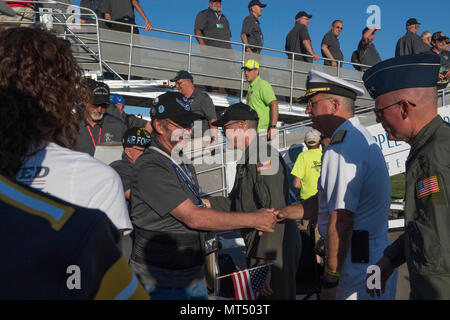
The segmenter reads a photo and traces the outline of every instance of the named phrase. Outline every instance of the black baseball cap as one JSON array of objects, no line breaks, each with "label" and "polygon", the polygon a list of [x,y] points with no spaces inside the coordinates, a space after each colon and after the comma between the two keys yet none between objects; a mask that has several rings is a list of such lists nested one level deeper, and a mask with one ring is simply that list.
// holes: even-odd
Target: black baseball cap
[{"label": "black baseball cap", "polygon": [[432,41],[441,41],[450,39],[442,32],[440,31],[433,33],[432,37]]},{"label": "black baseball cap", "polygon": [[262,8],[266,7],[267,6],[266,4],[262,4],[259,0],[251,0],[248,5],[248,8],[252,8],[251,7],[256,5]]},{"label": "black baseball cap", "polygon": [[87,80],[88,88],[92,91],[93,97],[93,104],[95,105],[108,104],[110,101],[110,90],[109,86],[105,83],[93,80],[94,79],[88,78]]},{"label": "black baseball cap", "polygon": [[[369,27],[365,27],[362,32],[362,35],[364,35],[364,33],[370,29]],[[377,31],[379,30],[375,29],[374,28],[373,33],[374,35],[376,31]]]},{"label": "black baseball cap", "polygon": [[122,139],[122,143],[124,148],[130,148],[135,146],[147,148],[151,143],[152,141],[150,133],[144,128],[134,127],[132,127],[125,132]]},{"label": "black baseball cap", "polygon": [[221,115],[219,119],[211,125],[218,127],[223,127],[227,122],[235,120],[254,120],[258,121],[259,119],[257,112],[248,105],[241,102],[229,106],[226,111]]},{"label": "black baseball cap", "polygon": [[177,74],[175,78],[171,79],[172,82],[182,79],[186,79],[193,80],[193,77],[189,72],[184,70],[180,70]]},{"label": "black baseball cap", "polygon": [[299,11],[295,17],[295,21],[296,20],[300,18],[305,17],[305,16],[309,18],[312,18],[312,15],[307,14],[305,11],[300,11],[300,13]]},{"label": "black baseball cap", "polygon": [[155,99],[150,111],[150,115],[152,119],[169,119],[179,124],[187,126],[192,125],[193,122],[202,118],[202,116],[192,112],[188,99],[185,96],[178,92],[166,92]]},{"label": "black baseball cap", "polygon": [[417,21],[417,19],[416,18],[411,18],[407,20],[406,24],[407,28],[408,26],[417,25],[415,24],[419,25],[421,24]]}]

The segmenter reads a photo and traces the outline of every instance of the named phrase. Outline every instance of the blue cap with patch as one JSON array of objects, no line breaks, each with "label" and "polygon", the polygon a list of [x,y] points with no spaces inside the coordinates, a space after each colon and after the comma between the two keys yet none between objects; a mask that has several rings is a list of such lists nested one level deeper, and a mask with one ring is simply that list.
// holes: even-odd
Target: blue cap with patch
[{"label": "blue cap with patch", "polygon": [[115,104],[125,104],[125,101],[123,96],[118,94],[114,94],[110,95],[110,103]]},{"label": "blue cap with patch", "polygon": [[132,127],[125,132],[122,139],[122,143],[124,148],[131,148],[135,146],[140,147],[146,148],[150,145],[152,141],[150,133],[144,128],[134,127]]},{"label": "blue cap with patch", "polygon": [[390,59],[380,62],[366,71],[363,76],[363,80],[366,88],[370,95],[374,99],[383,94],[401,89],[425,87],[435,87],[437,84],[440,65],[440,59],[439,55],[429,54],[420,54],[418,55],[408,55]]},{"label": "blue cap with patch", "polygon": [[170,119],[173,121],[182,125],[191,125],[194,121],[202,118],[202,116],[198,114],[192,112],[188,99],[185,96],[178,92],[167,92],[154,99],[154,102],[150,110],[150,115],[152,119]]}]

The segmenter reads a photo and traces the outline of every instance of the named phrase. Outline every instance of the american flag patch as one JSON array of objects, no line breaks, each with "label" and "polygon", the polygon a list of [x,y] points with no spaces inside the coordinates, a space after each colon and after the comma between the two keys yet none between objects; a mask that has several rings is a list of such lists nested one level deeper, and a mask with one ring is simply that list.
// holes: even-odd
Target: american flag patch
[{"label": "american flag patch", "polygon": [[436,176],[435,176],[428,178],[421,181],[417,183],[416,187],[417,193],[417,197],[420,199],[432,194],[440,192],[440,187],[439,189],[438,181]]},{"label": "american flag patch", "polygon": [[270,160],[268,161],[262,162],[258,162],[257,165],[257,172],[261,172],[262,171],[271,169],[271,162]]}]

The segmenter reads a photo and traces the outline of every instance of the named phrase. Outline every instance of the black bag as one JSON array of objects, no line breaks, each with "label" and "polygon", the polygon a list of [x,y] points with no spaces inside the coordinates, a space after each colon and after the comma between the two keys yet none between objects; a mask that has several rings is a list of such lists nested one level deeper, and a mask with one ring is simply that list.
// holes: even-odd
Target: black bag
[{"label": "black bag", "polygon": [[[354,50],[351,57],[351,61],[352,63],[361,64],[359,56],[358,50]],[[353,66],[356,70],[361,71],[362,68],[359,66],[353,65]]]},{"label": "black bag", "polygon": [[296,275],[297,294],[320,293],[320,283],[321,277],[323,273],[323,267],[317,263],[316,257],[315,244],[315,237],[314,226],[312,225],[306,230],[300,230],[302,241],[301,256],[299,264]]}]

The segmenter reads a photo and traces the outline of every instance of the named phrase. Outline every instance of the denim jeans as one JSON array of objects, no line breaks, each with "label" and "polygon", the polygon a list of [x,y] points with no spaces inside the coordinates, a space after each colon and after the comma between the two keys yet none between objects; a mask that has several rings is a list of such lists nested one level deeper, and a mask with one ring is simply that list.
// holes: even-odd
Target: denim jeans
[{"label": "denim jeans", "polygon": [[183,288],[167,288],[150,285],[144,285],[145,290],[148,292],[152,300],[208,300],[208,296],[205,279],[193,285]]}]

